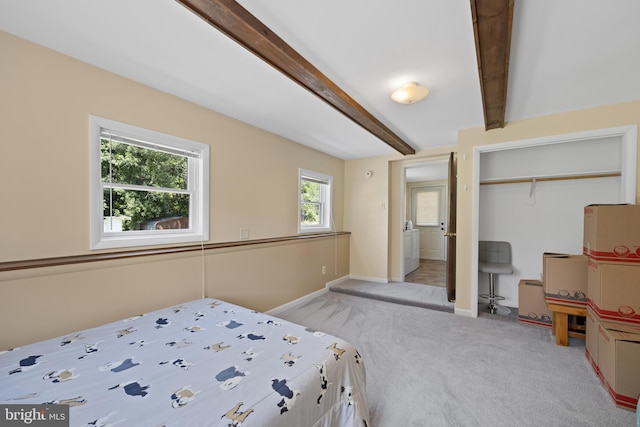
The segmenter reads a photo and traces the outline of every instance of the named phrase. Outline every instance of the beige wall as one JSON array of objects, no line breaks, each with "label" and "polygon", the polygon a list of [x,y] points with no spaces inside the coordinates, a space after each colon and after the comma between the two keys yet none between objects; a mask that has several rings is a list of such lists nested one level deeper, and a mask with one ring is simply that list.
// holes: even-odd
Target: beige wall
[{"label": "beige wall", "polygon": [[[302,297],[323,288],[329,282],[349,275],[349,235],[341,235],[337,237],[328,237],[299,242],[244,247],[240,249],[220,251],[207,257],[206,263],[207,289],[206,294],[261,311],[265,311]],[[326,274],[322,274],[322,266],[326,266]]]},{"label": "beige wall", "polygon": [[[415,155],[405,156],[395,155],[346,161],[345,172],[345,208],[344,213],[345,229],[351,232],[351,263],[350,272],[353,277],[383,282],[398,280],[402,277],[399,253],[402,242],[402,228],[404,221],[401,196],[404,188],[403,177],[403,166],[446,158],[455,147],[448,146],[419,152]],[[364,175],[367,170],[373,171],[373,177],[369,179]]]},{"label": "beige wall", "polygon": [[[340,235],[293,242],[260,245],[182,254],[135,258],[124,261],[107,261],[0,273],[0,351],[44,339],[69,334],[78,330],[129,317],[142,313],[200,298],[204,289],[205,296],[221,299],[260,311],[265,311],[282,305],[324,288],[325,283],[349,275],[349,235]],[[322,274],[321,266],[327,266],[326,274]]]},{"label": "beige wall", "polygon": [[[344,213],[345,229],[351,232],[353,236],[358,236],[356,245],[351,245],[350,257],[351,261],[350,271],[351,277],[383,281],[387,280],[388,270],[389,202],[389,174],[387,158],[370,158],[368,159],[347,161],[345,169],[345,208]],[[366,175],[366,171],[374,172],[370,179]]]},{"label": "beige wall", "polygon": [[333,176],[336,190],[334,194],[334,216],[337,231],[342,229],[344,162],[293,142],[49,50],[0,32],[0,45],[3,55],[0,71],[1,96],[0,103],[3,135],[0,175],[3,199],[6,203],[0,228],[0,261],[82,254],[89,252],[88,117],[94,115],[193,140],[210,145],[211,174],[210,181],[210,229],[212,243],[239,240],[241,228],[248,228],[252,239],[297,234],[297,169],[302,167]]},{"label": "beige wall", "polygon": [[[0,121],[3,137],[0,147],[0,198],[2,205],[0,228],[0,262],[89,254],[89,144],[88,137],[89,115],[94,115],[209,144],[211,148],[210,199],[210,242],[239,241],[241,228],[249,228],[250,239],[297,235],[297,176],[300,167],[331,175],[334,179],[334,218],[337,231],[343,231],[344,162],[301,145],[7,34],[0,31]],[[0,273],[0,335],[5,339],[7,324],[17,326],[31,318],[51,322],[37,338],[111,319],[199,296],[202,270],[199,256],[154,257],[129,263],[108,262],[75,267]],[[215,251],[206,255],[207,289],[211,296],[220,297],[261,310],[267,310],[319,289],[328,281],[348,274],[348,238],[339,238],[339,244],[332,241],[257,247],[250,251]],[[326,265],[329,274],[320,277],[321,265]],[[340,247],[339,260],[334,259],[335,247]]]}]

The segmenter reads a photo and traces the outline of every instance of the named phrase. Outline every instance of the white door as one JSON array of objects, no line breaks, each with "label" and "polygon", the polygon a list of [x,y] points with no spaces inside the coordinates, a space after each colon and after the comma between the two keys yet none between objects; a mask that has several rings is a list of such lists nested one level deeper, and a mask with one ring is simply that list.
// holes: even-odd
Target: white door
[{"label": "white door", "polygon": [[445,260],[445,239],[444,235],[445,229],[445,202],[446,187],[442,185],[414,187],[411,192],[412,220],[415,228],[420,229],[420,259]]}]

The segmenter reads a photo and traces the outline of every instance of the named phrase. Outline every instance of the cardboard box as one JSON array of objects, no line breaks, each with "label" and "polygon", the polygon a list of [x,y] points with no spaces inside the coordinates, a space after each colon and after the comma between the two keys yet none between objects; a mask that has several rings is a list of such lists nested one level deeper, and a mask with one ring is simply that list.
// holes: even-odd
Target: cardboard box
[{"label": "cardboard box", "polygon": [[618,407],[635,411],[640,393],[640,344],[640,328],[629,325],[598,321],[598,353],[597,364],[600,374],[601,381]]},{"label": "cardboard box", "polygon": [[544,296],[543,285],[541,281],[531,280],[520,280],[518,287],[518,297],[519,301],[518,310],[518,321],[537,326],[548,327],[552,326],[551,312],[547,308]]},{"label": "cardboard box", "polygon": [[543,256],[543,286],[546,301],[552,303],[582,307],[587,307],[587,282],[588,260],[586,256],[582,255],[574,255],[545,253]]},{"label": "cardboard box", "polygon": [[594,312],[588,307],[586,318],[585,354],[595,373],[599,376],[601,376],[597,365],[598,361],[598,329],[599,325],[598,320]]},{"label": "cardboard box", "polygon": [[600,320],[628,323],[640,325],[640,264],[612,263],[605,263],[589,259],[587,280],[588,284],[588,304]]},{"label": "cardboard box", "polygon": [[583,254],[597,261],[618,262],[627,262],[640,263],[640,205],[589,205],[584,208]]}]

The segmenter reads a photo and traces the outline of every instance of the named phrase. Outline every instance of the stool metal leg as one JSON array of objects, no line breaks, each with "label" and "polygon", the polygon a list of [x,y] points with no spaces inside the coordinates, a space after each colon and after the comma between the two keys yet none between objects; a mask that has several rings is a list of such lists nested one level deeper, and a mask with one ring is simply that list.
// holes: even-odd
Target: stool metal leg
[{"label": "stool metal leg", "polygon": [[506,298],[495,294],[495,274],[490,272],[489,277],[489,294],[483,294],[479,295],[479,296],[488,300],[489,301],[486,309],[489,313],[494,314],[506,315],[510,313],[510,311],[508,308],[495,304],[495,301],[499,300],[503,300]]},{"label": "stool metal leg", "polygon": [[495,314],[497,310],[497,306],[495,303],[496,298],[495,289],[495,274],[490,274],[489,281],[489,303],[488,307],[487,307],[490,313]]}]

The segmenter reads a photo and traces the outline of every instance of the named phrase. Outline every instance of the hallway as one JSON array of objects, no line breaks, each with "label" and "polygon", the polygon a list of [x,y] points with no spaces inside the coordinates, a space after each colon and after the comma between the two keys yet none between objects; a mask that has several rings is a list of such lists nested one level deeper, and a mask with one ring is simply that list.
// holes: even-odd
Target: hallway
[{"label": "hallway", "polygon": [[418,269],[406,275],[404,281],[411,283],[424,284],[436,286],[446,287],[446,261],[422,259],[420,259],[420,263]]}]

